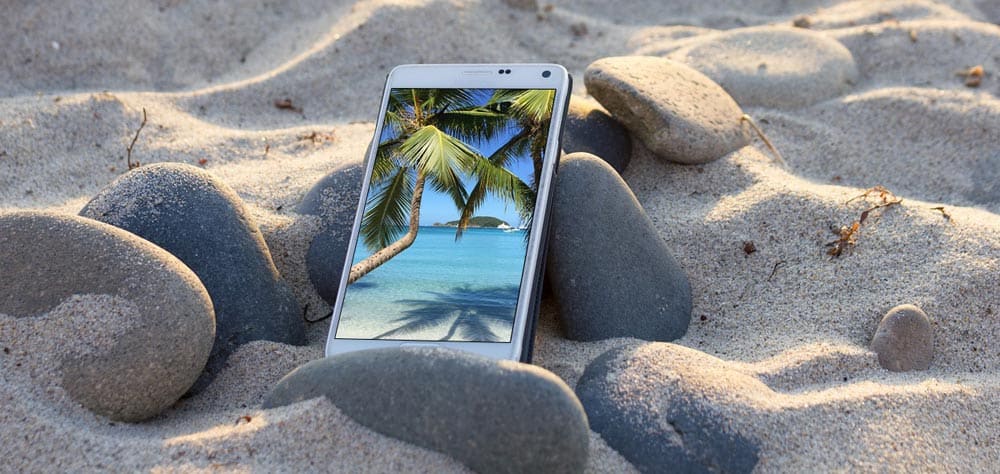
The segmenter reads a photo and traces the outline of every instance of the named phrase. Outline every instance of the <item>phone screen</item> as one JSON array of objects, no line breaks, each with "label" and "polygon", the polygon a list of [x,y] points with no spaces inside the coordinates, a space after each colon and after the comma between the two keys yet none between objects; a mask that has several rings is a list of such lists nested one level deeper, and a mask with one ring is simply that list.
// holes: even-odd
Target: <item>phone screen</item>
[{"label": "phone screen", "polygon": [[393,89],[389,94],[358,235],[335,337],[341,339],[483,342],[511,342],[515,316],[546,149],[555,94],[555,89]]}]

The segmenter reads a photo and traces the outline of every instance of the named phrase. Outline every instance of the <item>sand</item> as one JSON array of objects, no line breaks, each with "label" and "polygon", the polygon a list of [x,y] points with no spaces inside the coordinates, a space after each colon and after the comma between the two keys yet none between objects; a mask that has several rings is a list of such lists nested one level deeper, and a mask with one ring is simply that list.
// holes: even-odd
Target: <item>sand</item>
[{"label": "sand", "polygon": [[[13,3],[0,11],[0,210],[45,209],[74,214],[103,186],[127,170],[126,151],[145,110],[149,119],[132,152],[139,162],[177,161],[205,167],[235,189],[257,218],[279,268],[312,318],[329,311],[309,285],[303,261],[316,222],[293,211],[314,182],[334,169],[358,164],[371,134],[384,74],[394,64],[410,62],[550,61],[564,63],[577,79],[575,93],[582,96],[585,65],[601,57],[648,51],[654,42],[749,26],[790,25],[797,18],[848,47],[859,67],[860,79],[844,94],[800,108],[747,107],[789,163],[777,164],[759,141],[706,165],[684,166],[659,161],[636,140],[626,179],[691,280],[695,299],[692,325],[680,344],[720,359],[704,367],[685,369],[761,444],[759,471],[892,470],[990,471],[1000,455],[1000,250],[1000,29],[1000,10],[989,0],[900,0],[887,2],[637,1],[626,6],[600,1],[559,2],[535,12],[508,7],[504,2],[399,0],[275,3],[252,0],[231,3],[161,0],[149,3],[72,1],[57,9]],[[325,399],[264,412],[260,400],[279,378],[301,363],[322,356],[326,322],[312,325],[305,348],[257,341],[241,348],[211,386],[152,420],[134,425],[110,422],[76,405],[49,379],[45,357],[0,353],[0,471],[149,470],[457,472],[465,468],[447,457],[372,432],[350,420]],[[902,302],[920,305],[934,323],[935,357],[929,371],[900,374],[881,370],[868,344],[881,315]],[[556,305],[544,303],[535,361],[574,385],[588,362],[608,349],[639,341],[572,342],[560,337]],[[852,223],[874,199],[848,201],[879,184],[904,199],[902,203],[874,213],[862,227],[856,246],[838,259],[825,254],[835,228]],[[590,471],[627,471],[630,465],[594,433]],[[26,329],[0,315],[4,345],[22,351],[57,343],[10,336]],[[978,88],[969,88],[955,72],[981,64],[987,73]],[[91,311],[122,311],[121,303],[91,295],[80,300]],[[69,322],[52,333],[71,341],[75,331]],[[273,102],[286,99],[301,110],[278,110]],[[718,383],[733,370],[747,378]],[[754,241],[756,252],[745,254],[744,241]]]}]

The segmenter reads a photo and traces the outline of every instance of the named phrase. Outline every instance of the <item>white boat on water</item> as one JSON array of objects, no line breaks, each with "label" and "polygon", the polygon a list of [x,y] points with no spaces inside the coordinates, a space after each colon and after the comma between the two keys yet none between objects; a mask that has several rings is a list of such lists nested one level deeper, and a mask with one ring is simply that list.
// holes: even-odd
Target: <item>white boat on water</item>
[{"label": "white boat on water", "polygon": [[501,222],[497,227],[497,228],[506,232],[509,231],[514,230],[514,228],[505,223]]}]

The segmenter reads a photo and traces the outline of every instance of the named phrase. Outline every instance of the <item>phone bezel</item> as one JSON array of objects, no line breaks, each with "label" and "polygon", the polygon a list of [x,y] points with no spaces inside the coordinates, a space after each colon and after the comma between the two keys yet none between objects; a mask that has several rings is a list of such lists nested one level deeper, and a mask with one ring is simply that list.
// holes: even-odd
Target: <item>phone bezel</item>
[{"label": "phone bezel", "polygon": [[[426,64],[422,65],[403,65],[393,68],[387,76],[372,141],[365,159],[365,171],[358,205],[331,320],[325,352],[326,356],[365,349],[407,346],[434,346],[455,348],[498,359],[519,360],[526,346],[525,335],[532,309],[532,297],[540,290],[541,280],[534,278],[543,262],[539,262],[544,234],[542,230],[549,217],[549,201],[560,150],[561,131],[570,87],[570,77],[565,68],[556,64],[449,64],[437,65]],[[500,88],[523,89],[555,89],[555,95],[541,178],[537,195],[536,209],[529,238],[512,333],[510,342],[477,342],[337,339],[336,333],[342,309],[343,296],[359,236],[359,231],[368,194],[373,162],[379,138],[383,128],[389,93],[394,88]],[[551,76],[542,78],[542,71],[551,71]]]}]

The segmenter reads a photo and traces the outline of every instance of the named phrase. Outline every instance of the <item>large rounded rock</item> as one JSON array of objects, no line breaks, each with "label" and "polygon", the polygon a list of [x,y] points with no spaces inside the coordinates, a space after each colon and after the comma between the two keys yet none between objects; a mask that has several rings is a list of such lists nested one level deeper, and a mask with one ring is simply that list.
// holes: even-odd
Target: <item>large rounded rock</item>
[{"label": "large rounded rock", "polygon": [[552,223],[547,265],[549,278],[567,335],[570,339],[588,341],[617,337],[633,337],[647,340],[670,341],[683,336],[689,326],[692,305],[690,284],[683,270],[670,254],[664,242],[625,182],[607,163],[589,154],[577,153],[565,156],[561,162],[552,210]]},{"label": "large rounded rock", "polygon": [[29,336],[39,337],[53,353],[36,355],[41,345],[19,348],[18,341],[4,341],[12,353],[49,357],[58,367],[57,379],[72,398],[96,413],[127,422],[152,417],[177,401],[189,388],[203,370],[214,340],[213,312],[210,297],[195,274],[179,260],[158,247],[121,229],[80,217],[34,212],[0,213],[0,267],[4,277],[0,289],[0,312],[14,318],[6,330],[18,330],[16,326],[31,325]]},{"label": "large rounded rock", "polygon": [[304,343],[304,327],[299,306],[291,290],[278,273],[260,231],[234,191],[205,171],[189,165],[169,163],[159,163],[138,168],[123,175],[106,187],[81,210],[80,214],[129,231],[161,247],[181,260],[198,275],[212,299],[216,316],[216,339],[205,375],[194,388],[199,391],[214,377],[232,351],[241,344],[255,340],[267,340],[296,344]]},{"label": "large rounded rock", "polygon": [[317,182],[304,198],[297,208],[297,213],[319,217],[321,225],[320,230],[313,239],[307,252],[306,261],[309,277],[318,294],[331,306],[335,303],[342,270],[345,262],[351,232],[358,205],[364,170],[363,165],[353,165],[335,170]]},{"label": "large rounded rock", "polygon": [[758,448],[754,441],[735,429],[740,419],[726,404],[740,401],[739,397],[774,397],[774,392],[757,379],[727,368],[722,361],[699,351],[667,343],[652,343],[640,346],[614,349],[598,357],[586,369],[578,382],[576,391],[587,413],[591,428],[642,472],[679,472],[694,473],[707,472],[750,473],[758,462]]},{"label": "large rounded rock", "polygon": [[899,372],[905,371],[924,370],[929,369],[934,354],[932,325],[928,317],[919,307],[907,303],[893,308],[883,317],[879,324],[871,343],[871,349],[877,354],[880,365],[887,370]]},{"label": "large rounded rock", "polygon": [[798,107],[809,105],[845,93],[858,78],[858,70],[851,52],[841,43],[821,33],[800,28],[772,26],[733,30],[717,34],[709,34],[689,41],[666,57],[697,69],[721,85],[741,106]]},{"label": "large rounded rock", "polygon": [[743,112],[729,94],[705,75],[683,64],[656,57],[631,56],[603,58],[589,65],[585,74],[585,83],[588,91],[652,151],[662,158],[673,162],[691,164],[708,162],[749,144],[749,137],[742,123]]},{"label": "large rounded rock", "polygon": [[561,379],[541,368],[510,361],[498,361],[467,353],[437,348],[388,348],[346,353],[305,364],[283,378],[265,399],[264,408],[271,408],[323,396],[357,422],[383,434],[450,455],[478,472],[526,472],[571,473],[582,472],[587,464],[589,435],[586,417],[578,400]]},{"label": "large rounded rock", "polygon": [[564,124],[562,147],[565,153],[586,152],[597,156],[608,162],[617,172],[622,173],[629,163],[631,156],[631,140],[627,130],[618,121],[613,118],[597,103],[593,100],[577,96],[573,96],[570,101]]}]

